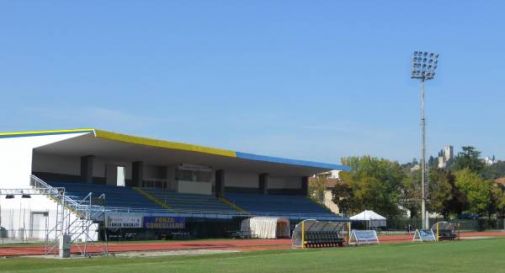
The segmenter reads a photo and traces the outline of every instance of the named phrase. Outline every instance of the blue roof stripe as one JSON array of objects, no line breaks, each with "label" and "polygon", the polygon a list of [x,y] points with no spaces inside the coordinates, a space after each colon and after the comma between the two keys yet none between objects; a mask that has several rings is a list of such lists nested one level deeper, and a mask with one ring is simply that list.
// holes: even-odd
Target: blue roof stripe
[{"label": "blue roof stripe", "polygon": [[350,167],[342,165],[326,163],[317,162],[301,160],[288,159],[284,158],[274,157],[247,153],[237,152],[236,153],[237,158],[252,160],[263,161],[267,162],[283,164],[310,167],[331,170],[337,170],[350,171],[351,169]]}]

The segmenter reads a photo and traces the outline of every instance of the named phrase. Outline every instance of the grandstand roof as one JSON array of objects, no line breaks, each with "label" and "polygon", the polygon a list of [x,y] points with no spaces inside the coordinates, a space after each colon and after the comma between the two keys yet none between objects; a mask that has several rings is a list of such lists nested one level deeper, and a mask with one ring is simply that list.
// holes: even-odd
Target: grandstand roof
[{"label": "grandstand roof", "polygon": [[75,134],[81,133],[78,136],[54,143],[36,148],[40,152],[68,155],[86,155],[91,154],[107,158],[137,161],[140,160],[153,163],[167,164],[188,163],[207,165],[216,168],[224,168],[231,167],[237,169],[263,171],[269,173],[307,175],[335,169],[340,170],[349,170],[349,167],[341,165],[260,155],[204,146],[121,134],[93,128],[80,128],[79,129],[49,130],[12,132],[0,133],[0,138],[5,138],[48,135]]}]

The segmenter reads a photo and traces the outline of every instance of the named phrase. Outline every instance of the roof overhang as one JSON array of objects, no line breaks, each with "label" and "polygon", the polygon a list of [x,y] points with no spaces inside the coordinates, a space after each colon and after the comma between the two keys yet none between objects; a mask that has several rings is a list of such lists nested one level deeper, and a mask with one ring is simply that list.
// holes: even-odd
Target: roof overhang
[{"label": "roof overhang", "polygon": [[306,176],[330,170],[349,170],[348,166],[310,161],[290,159],[252,154],[223,149],[170,141],[135,136],[88,128],[81,129],[32,131],[5,133],[0,133],[0,137],[15,137],[81,133],[86,134],[36,148],[35,151],[42,153],[55,154],[70,156],[80,156],[91,155],[119,162],[143,161],[149,164],[160,165],[170,165],[188,163],[209,166],[215,169],[231,169],[239,171],[250,171],[275,175],[299,175]]}]

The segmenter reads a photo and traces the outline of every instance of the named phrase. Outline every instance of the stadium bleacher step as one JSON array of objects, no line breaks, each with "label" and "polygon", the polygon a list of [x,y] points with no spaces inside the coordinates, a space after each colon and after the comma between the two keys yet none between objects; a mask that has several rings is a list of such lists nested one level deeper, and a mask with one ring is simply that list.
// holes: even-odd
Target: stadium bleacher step
[{"label": "stadium bleacher step", "polygon": [[161,207],[170,210],[171,208],[167,203],[159,199],[152,195],[148,192],[144,191],[142,188],[138,187],[134,187],[133,189],[140,194],[149,200],[159,205]]}]

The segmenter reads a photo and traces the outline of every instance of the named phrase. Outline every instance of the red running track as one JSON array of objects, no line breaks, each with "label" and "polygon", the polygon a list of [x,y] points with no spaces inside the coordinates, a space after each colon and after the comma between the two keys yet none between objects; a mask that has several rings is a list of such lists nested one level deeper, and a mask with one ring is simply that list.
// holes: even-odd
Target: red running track
[{"label": "red running track", "polygon": [[[187,250],[205,249],[228,250],[250,251],[267,250],[287,249],[291,248],[291,240],[287,239],[268,240],[253,239],[249,240],[211,240],[176,242],[165,241],[151,242],[130,242],[108,243],[108,251],[111,253],[129,252],[150,251],[164,251]],[[0,246],[0,256],[15,256],[38,255],[44,255],[44,246]],[[89,244],[87,249],[88,253],[98,253],[103,252],[103,244]],[[78,246],[73,246],[71,250],[72,254],[79,254],[81,250]]]},{"label": "red running track", "polygon": [[[268,240],[254,239],[248,240],[210,240],[174,242],[170,241],[144,242],[119,242],[109,243],[108,248],[110,253],[149,251],[164,251],[187,250],[205,249],[249,251],[270,250],[291,249],[291,240],[287,239]],[[0,256],[15,256],[38,255],[44,255],[44,246],[6,246],[0,246]],[[401,235],[379,235],[380,244],[403,243],[412,241],[412,235],[403,234]],[[505,232],[467,232],[461,233],[461,238],[470,237],[494,237],[505,236]],[[88,253],[99,253],[103,251],[103,244],[90,244],[88,247]],[[77,246],[73,246],[71,250],[73,254],[79,254],[81,250]]]}]

